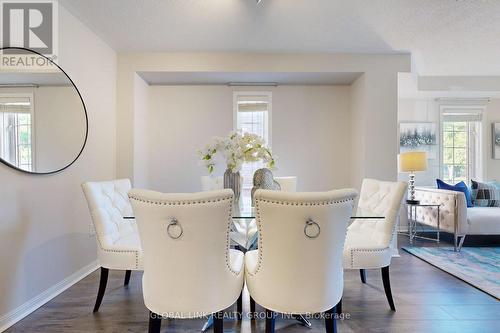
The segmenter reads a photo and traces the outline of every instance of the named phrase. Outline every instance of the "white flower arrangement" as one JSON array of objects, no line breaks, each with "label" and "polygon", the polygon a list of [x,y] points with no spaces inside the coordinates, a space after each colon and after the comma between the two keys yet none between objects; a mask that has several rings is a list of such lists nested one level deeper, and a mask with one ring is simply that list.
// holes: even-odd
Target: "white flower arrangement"
[{"label": "white flower arrangement", "polygon": [[213,172],[216,164],[215,155],[219,152],[224,159],[227,167],[231,172],[236,172],[240,171],[242,164],[248,162],[264,161],[268,168],[274,168],[275,164],[275,160],[270,150],[266,145],[264,139],[257,135],[249,133],[231,132],[227,137],[223,138],[217,137],[213,139],[213,143],[206,146],[203,150],[199,151],[200,156],[206,167],[209,173]]}]

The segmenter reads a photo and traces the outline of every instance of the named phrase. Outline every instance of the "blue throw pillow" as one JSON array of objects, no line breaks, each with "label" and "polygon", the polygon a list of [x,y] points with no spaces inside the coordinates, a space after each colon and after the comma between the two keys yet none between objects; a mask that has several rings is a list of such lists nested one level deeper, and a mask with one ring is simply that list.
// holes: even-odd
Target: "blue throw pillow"
[{"label": "blue throw pillow", "polygon": [[438,189],[441,189],[454,191],[463,192],[465,196],[467,204],[467,207],[473,207],[471,193],[469,189],[466,184],[462,181],[454,185],[451,185],[446,183],[439,179],[436,179]]}]

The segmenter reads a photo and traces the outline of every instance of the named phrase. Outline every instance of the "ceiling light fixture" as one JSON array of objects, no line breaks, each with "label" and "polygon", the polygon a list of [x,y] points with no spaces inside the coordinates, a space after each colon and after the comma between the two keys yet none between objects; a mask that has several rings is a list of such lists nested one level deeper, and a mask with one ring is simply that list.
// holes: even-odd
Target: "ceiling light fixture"
[{"label": "ceiling light fixture", "polygon": [[263,0],[256,0],[256,3],[258,4]]}]

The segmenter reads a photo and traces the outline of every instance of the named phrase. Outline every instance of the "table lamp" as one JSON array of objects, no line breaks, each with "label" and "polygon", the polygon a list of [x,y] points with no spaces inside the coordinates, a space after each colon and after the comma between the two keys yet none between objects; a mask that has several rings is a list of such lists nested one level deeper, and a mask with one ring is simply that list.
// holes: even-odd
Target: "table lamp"
[{"label": "table lamp", "polygon": [[409,177],[408,186],[409,196],[406,202],[409,204],[413,204],[418,205],[419,201],[415,199],[415,172],[423,171],[427,171],[427,152],[413,151],[411,152],[404,152],[399,155],[399,171],[409,173]]}]

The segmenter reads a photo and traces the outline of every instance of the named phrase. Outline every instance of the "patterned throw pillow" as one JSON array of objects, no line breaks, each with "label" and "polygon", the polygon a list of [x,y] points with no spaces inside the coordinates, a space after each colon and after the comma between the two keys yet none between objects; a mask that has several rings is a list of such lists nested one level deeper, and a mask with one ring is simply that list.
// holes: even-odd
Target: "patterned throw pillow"
[{"label": "patterned throw pillow", "polygon": [[472,186],[472,198],[474,206],[483,207],[500,207],[500,188],[493,183],[483,183],[471,180]]}]

